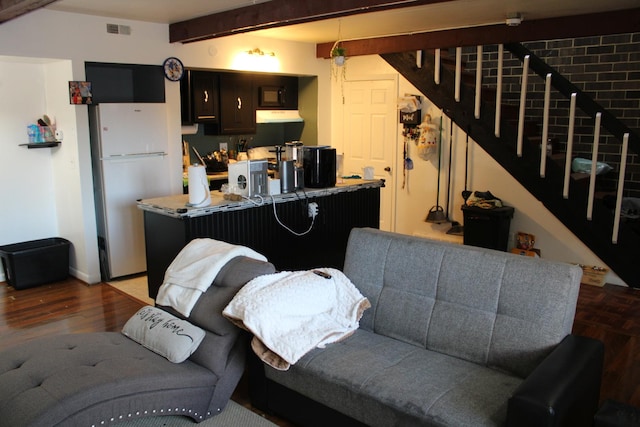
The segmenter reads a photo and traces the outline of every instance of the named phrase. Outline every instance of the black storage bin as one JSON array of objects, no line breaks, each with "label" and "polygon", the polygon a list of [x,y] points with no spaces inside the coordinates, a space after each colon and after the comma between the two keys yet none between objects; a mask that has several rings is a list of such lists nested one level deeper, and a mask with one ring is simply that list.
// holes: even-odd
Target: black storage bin
[{"label": "black storage bin", "polygon": [[23,289],[67,278],[69,274],[69,258],[70,242],[62,238],[47,238],[42,239],[0,246],[0,255],[7,282],[16,289]]},{"label": "black storage bin", "polygon": [[506,207],[487,209],[466,205],[462,207],[464,219],[464,230],[463,241],[465,245],[469,245],[504,251],[507,252],[511,217],[512,219],[515,210],[511,207]]}]

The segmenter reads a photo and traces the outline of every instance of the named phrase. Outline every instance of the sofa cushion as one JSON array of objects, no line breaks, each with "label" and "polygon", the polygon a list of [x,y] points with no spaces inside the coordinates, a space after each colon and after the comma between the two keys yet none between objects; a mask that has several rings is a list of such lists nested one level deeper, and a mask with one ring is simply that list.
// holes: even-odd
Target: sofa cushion
[{"label": "sofa cushion", "polygon": [[360,329],[352,336],[323,350],[315,350],[305,356],[286,373],[265,367],[267,377],[302,394],[372,426],[413,425],[498,426],[505,422],[507,400],[522,380],[516,376],[488,368],[454,357],[420,348],[410,344]]},{"label": "sofa cushion", "polygon": [[350,235],[345,259],[344,272],[372,304],[372,308],[366,311],[361,321],[361,328],[417,346],[509,372],[524,378],[571,330],[582,271],[577,266],[468,246],[456,245],[371,229],[353,229]]}]

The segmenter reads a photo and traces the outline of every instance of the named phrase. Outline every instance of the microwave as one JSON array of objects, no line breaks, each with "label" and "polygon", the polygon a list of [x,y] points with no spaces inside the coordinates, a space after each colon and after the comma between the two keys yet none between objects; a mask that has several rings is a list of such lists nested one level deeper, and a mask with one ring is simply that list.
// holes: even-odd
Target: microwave
[{"label": "microwave", "polygon": [[286,99],[286,90],[284,86],[262,86],[259,90],[259,107],[284,107]]}]

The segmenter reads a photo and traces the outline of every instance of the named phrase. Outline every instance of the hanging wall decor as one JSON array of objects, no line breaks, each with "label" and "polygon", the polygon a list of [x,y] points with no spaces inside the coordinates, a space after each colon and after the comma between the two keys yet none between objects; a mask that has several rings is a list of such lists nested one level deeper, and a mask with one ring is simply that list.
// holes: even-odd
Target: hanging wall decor
[{"label": "hanging wall decor", "polygon": [[92,97],[91,82],[85,81],[69,81],[69,91],[70,103],[78,105],[87,104],[92,104]]},{"label": "hanging wall decor", "polygon": [[419,129],[419,136],[417,140],[417,151],[420,158],[424,160],[430,160],[437,152],[437,147],[439,140],[439,131],[438,126],[432,123],[432,119],[430,115],[426,114],[424,119],[418,127]]}]

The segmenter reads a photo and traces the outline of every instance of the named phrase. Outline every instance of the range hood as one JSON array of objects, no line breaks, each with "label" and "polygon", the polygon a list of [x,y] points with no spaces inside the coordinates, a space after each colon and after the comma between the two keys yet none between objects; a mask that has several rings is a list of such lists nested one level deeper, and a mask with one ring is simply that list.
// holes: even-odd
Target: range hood
[{"label": "range hood", "polygon": [[256,110],[256,123],[276,123],[299,122],[304,122],[298,110]]}]

